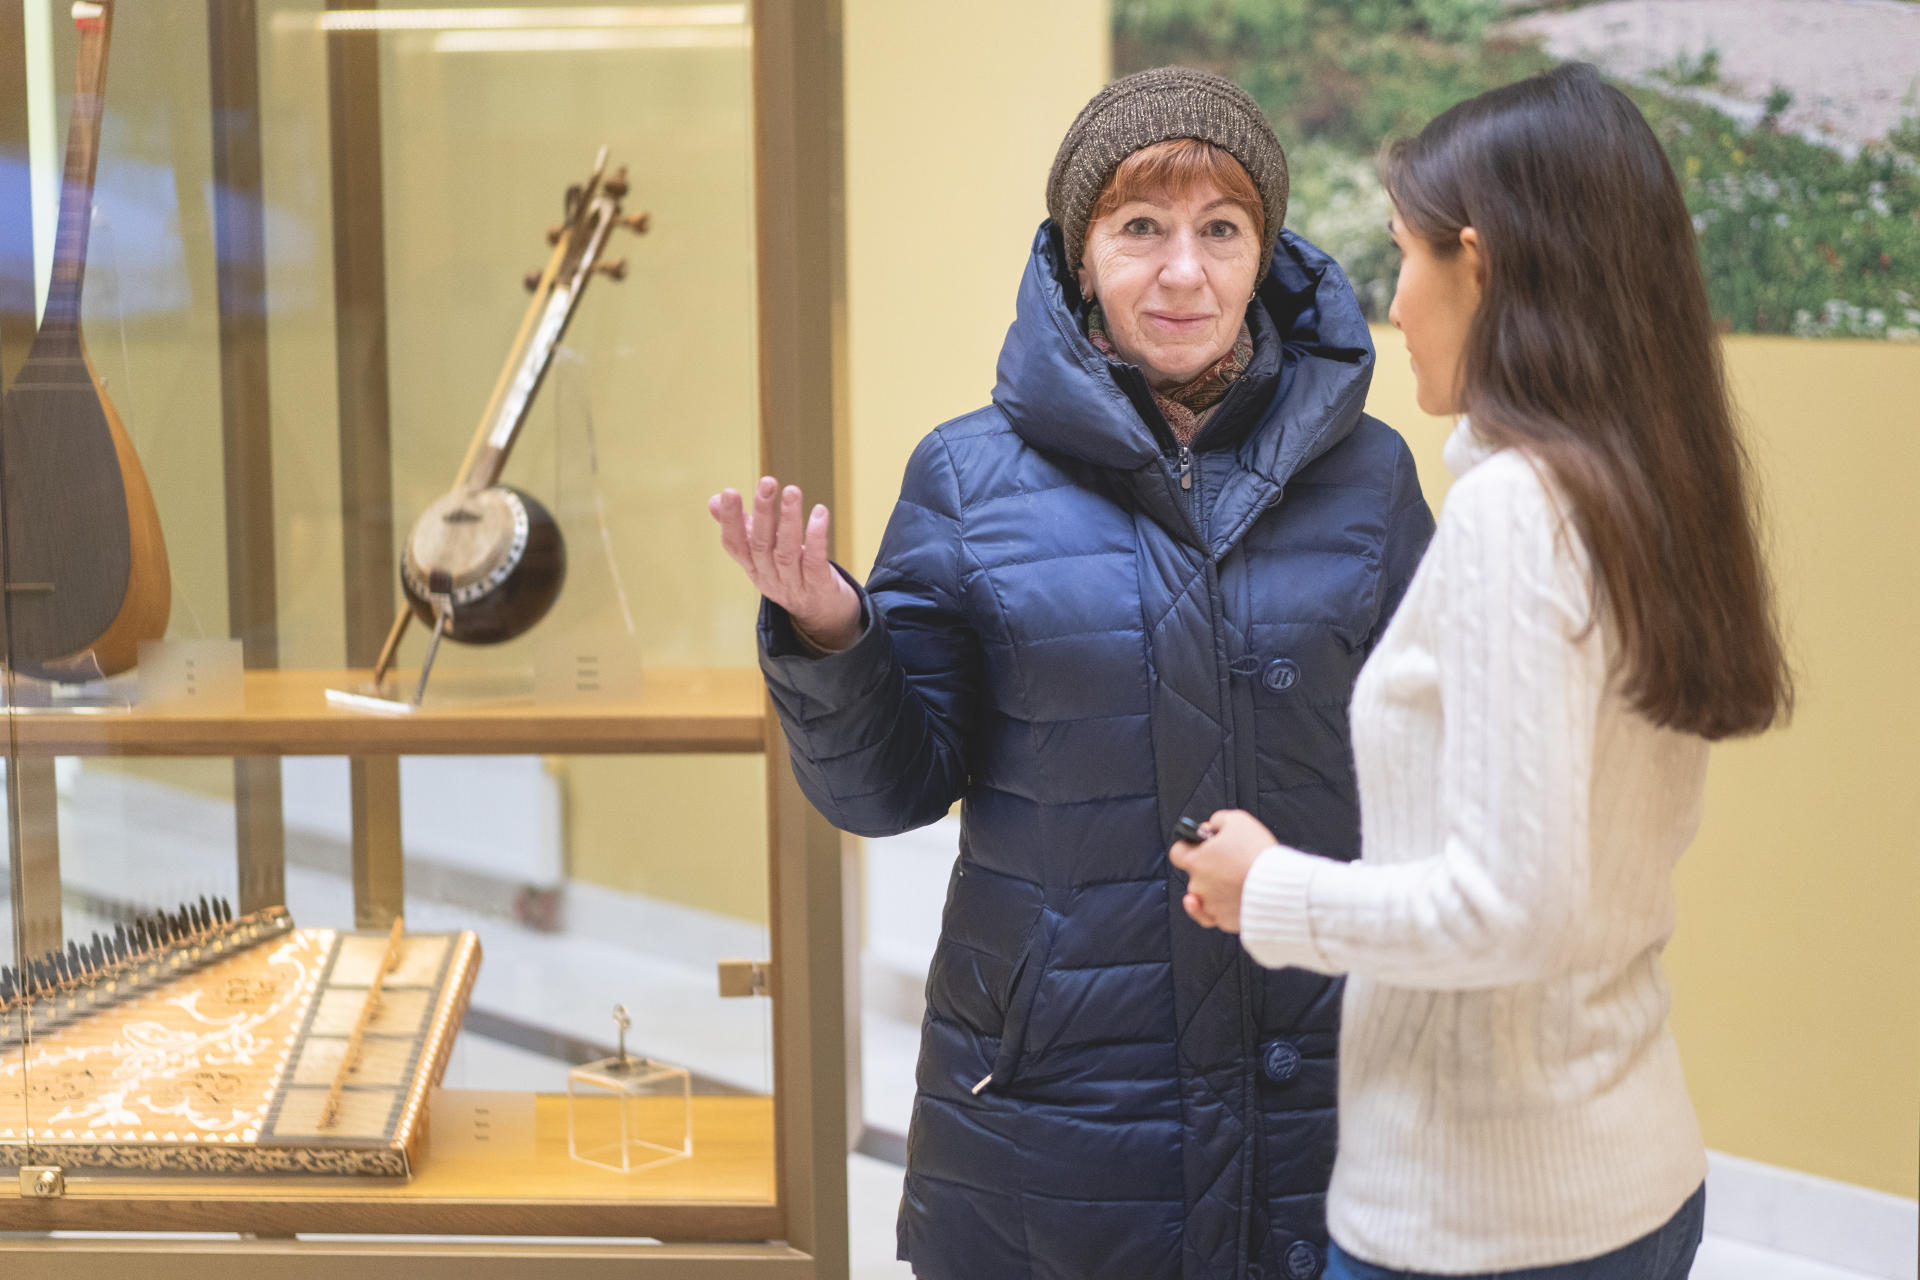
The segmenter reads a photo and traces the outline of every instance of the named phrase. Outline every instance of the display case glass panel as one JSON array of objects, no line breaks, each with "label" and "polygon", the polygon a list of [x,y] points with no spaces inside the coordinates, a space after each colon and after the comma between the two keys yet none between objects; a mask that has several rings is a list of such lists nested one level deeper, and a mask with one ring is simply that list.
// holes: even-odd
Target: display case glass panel
[{"label": "display case glass panel", "polygon": [[[768,787],[750,589],[719,553],[704,498],[758,469],[752,30],[746,4],[338,7],[313,4],[101,5],[29,2],[20,145],[32,218],[0,220],[9,262],[32,261],[34,308],[0,333],[8,399],[0,459],[5,481],[9,871],[0,1165],[60,1169],[62,1210],[0,1206],[0,1230],[47,1228],[462,1232],[755,1240],[779,1237],[771,999],[721,997],[718,967],[771,956]],[[632,1053],[685,1071],[691,1154],[623,1169],[569,1154],[568,1070],[610,1055],[618,1033]]]}]

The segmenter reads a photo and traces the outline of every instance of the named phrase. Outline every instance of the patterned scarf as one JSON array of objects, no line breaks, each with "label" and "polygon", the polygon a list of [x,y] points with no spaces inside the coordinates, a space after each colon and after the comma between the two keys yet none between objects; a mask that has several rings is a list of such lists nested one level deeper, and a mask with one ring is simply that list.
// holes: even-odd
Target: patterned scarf
[{"label": "patterned scarf", "polygon": [[[1151,388],[1153,397],[1177,442],[1189,446],[1205,424],[1209,411],[1220,402],[1251,361],[1254,345],[1249,326],[1243,321],[1235,340],[1226,354],[1191,380],[1171,388]],[[1090,305],[1087,320],[1087,334],[1093,345],[1110,360],[1122,361],[1107,332],[1103,311],[1096,301]]]}]

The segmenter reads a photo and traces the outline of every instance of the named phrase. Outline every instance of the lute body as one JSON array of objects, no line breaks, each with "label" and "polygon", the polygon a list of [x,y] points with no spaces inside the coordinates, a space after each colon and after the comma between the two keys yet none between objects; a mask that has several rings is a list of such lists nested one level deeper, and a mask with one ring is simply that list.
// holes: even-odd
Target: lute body
[{"label": "lute body", "polygon": [[19,673],[52,680],[79,680],[118,673],[134,666],[140,641],[163,636],[170,612],[171,588],[164,539],[150,488],[122,421],[87,356],[79,322],[110,20],[108,5],[75,5],[82,40],[51,284],[42,324],[0,411],[0,465],[3,469],[7,661]]}]

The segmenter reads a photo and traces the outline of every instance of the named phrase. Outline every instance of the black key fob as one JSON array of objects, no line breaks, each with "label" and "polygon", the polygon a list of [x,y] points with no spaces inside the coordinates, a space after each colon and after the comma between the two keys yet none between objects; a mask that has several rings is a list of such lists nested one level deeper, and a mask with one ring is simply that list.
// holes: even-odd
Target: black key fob
[{"label": "black key fob", "polygon": [[1204,842],[1208,838],[1201,828],[1200,823],[1191,817],[1182,816],[1176,823],[1174,831],[1176,841],[1197,844]]}]

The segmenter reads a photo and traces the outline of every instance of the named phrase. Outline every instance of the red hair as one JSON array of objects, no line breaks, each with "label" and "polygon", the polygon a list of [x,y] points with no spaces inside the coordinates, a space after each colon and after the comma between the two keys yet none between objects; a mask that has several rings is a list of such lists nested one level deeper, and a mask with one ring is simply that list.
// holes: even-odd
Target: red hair
[{"label": "red hair", "polygon": [[1192,138],[1174,138],[1148,146],[1126,156],[1107,181],[1088,218],[1089,228],[1128,202],[1139,199],[1180,198],[1209,182],[1251,217],[1255,242],[1265,243],[1265,209],[1258,190],[1245,168],[1227,151],[1211,143]]}]

